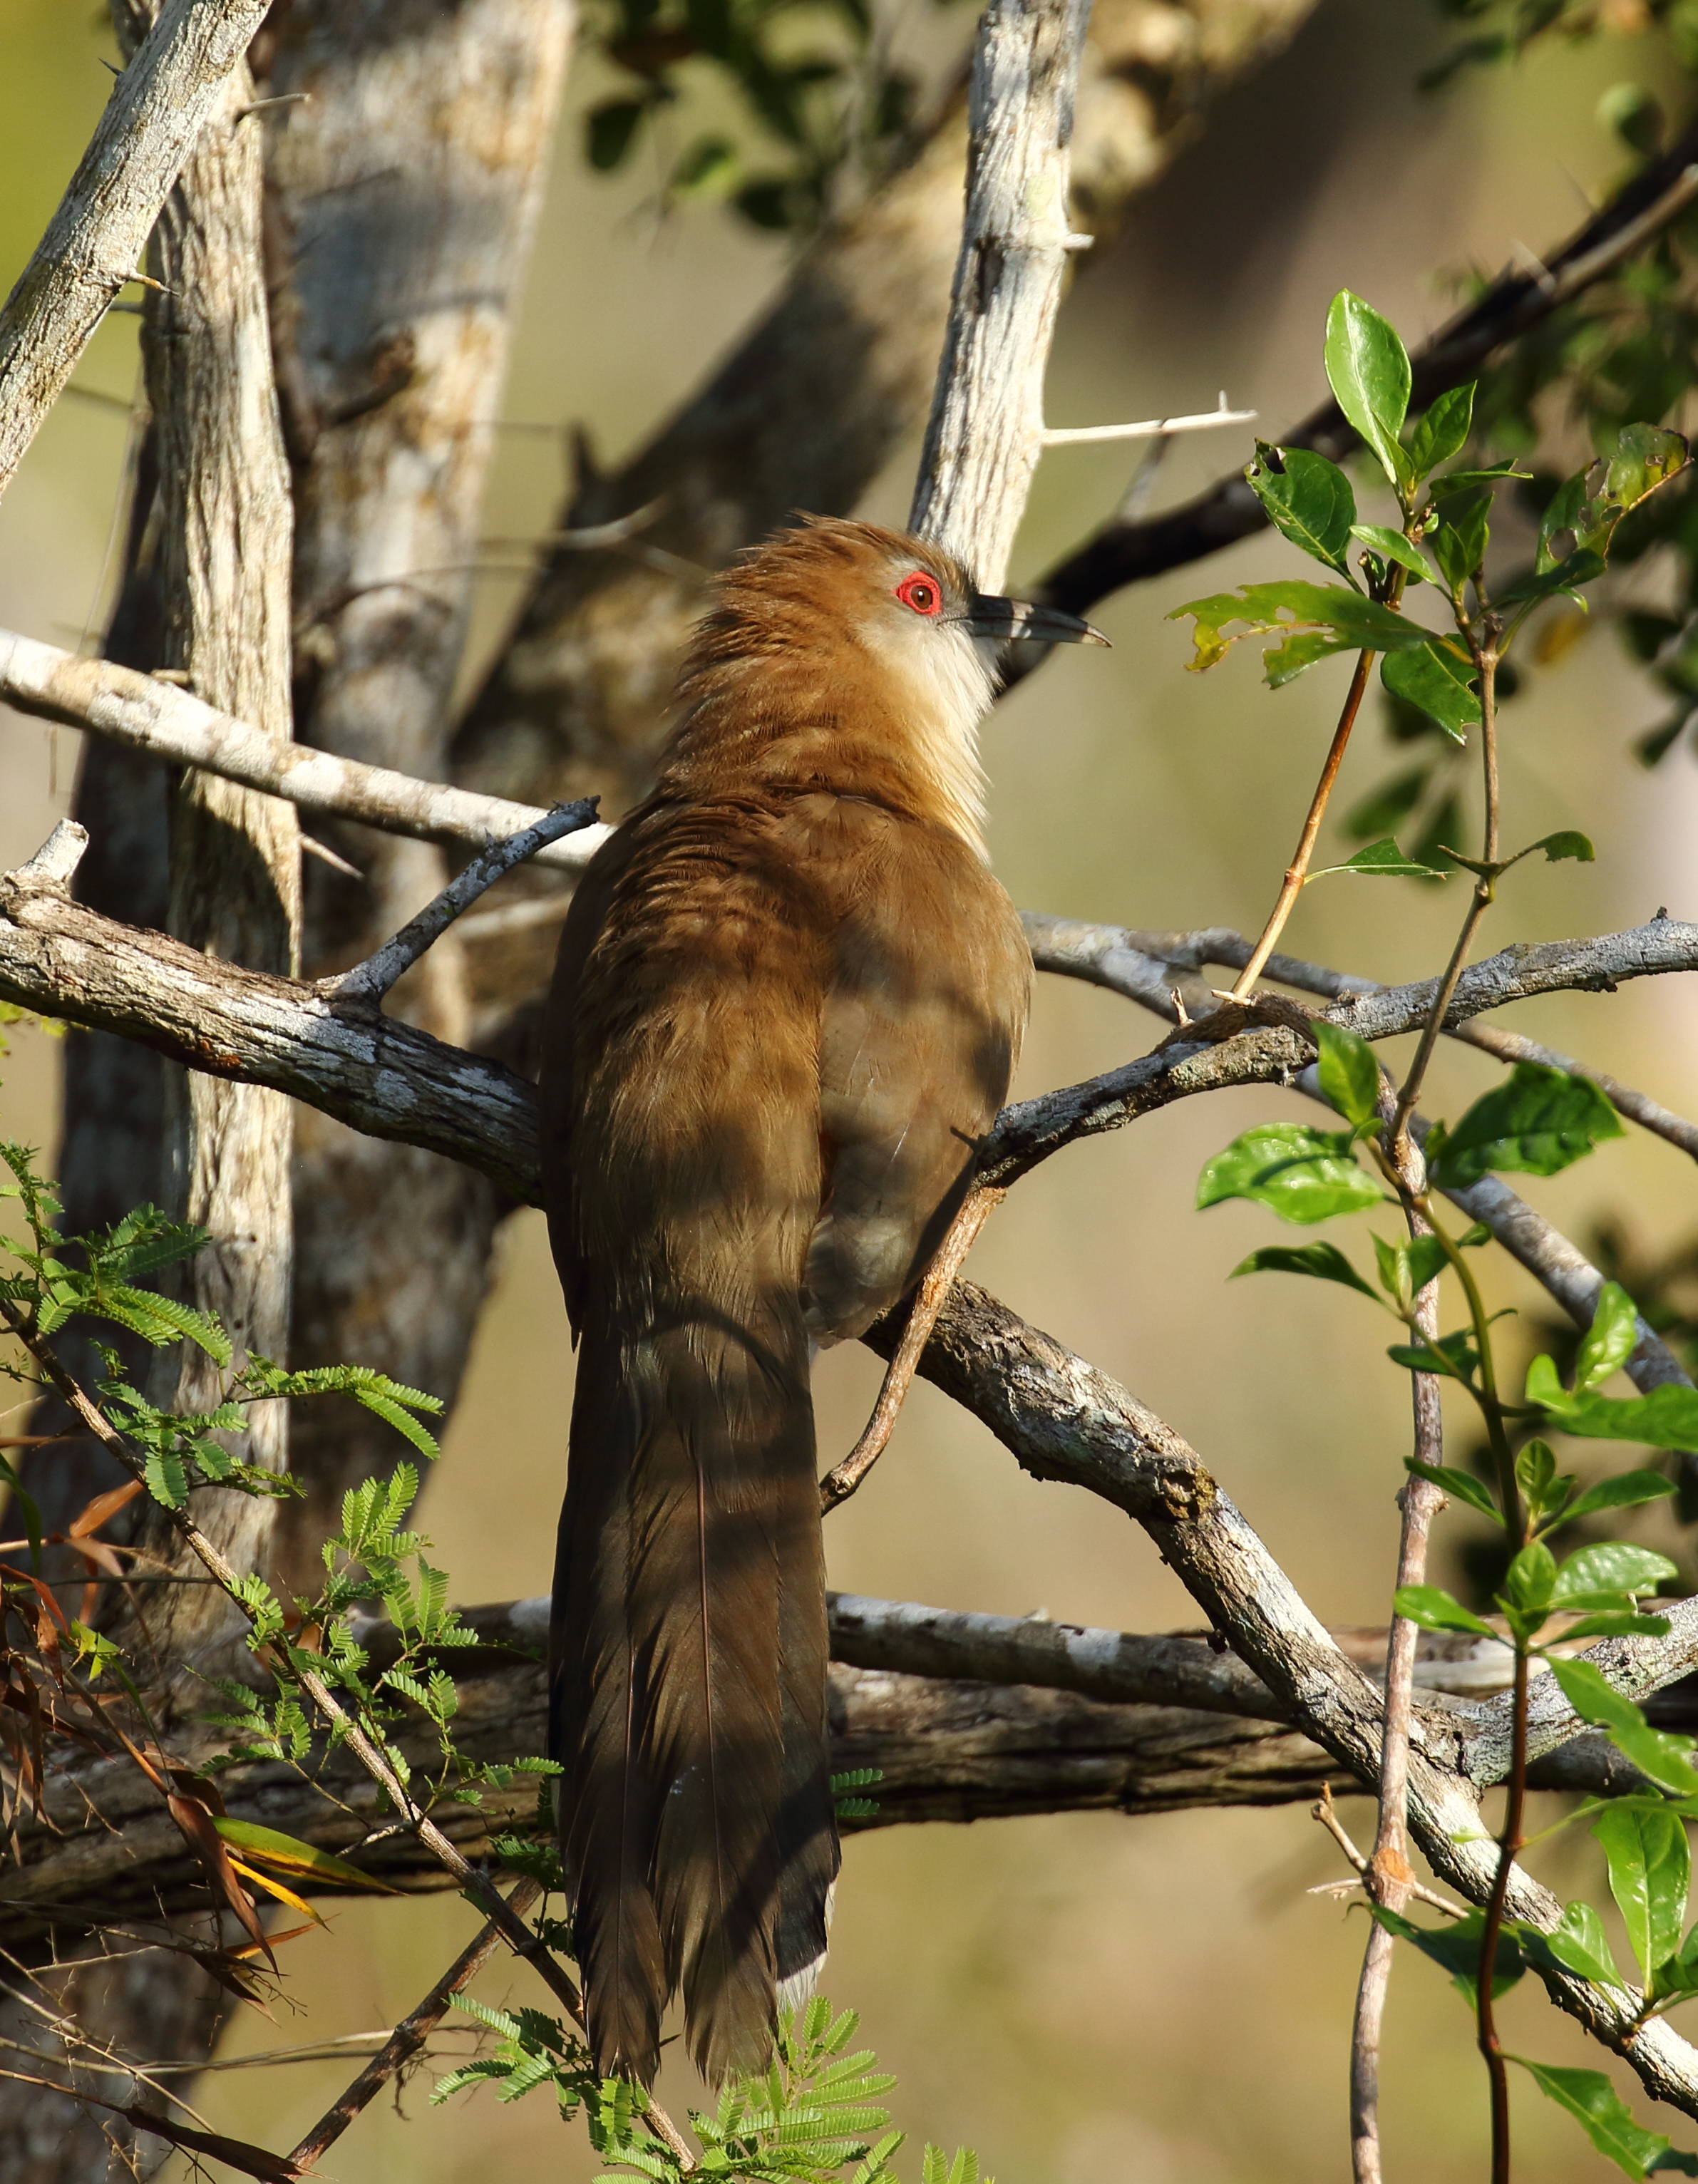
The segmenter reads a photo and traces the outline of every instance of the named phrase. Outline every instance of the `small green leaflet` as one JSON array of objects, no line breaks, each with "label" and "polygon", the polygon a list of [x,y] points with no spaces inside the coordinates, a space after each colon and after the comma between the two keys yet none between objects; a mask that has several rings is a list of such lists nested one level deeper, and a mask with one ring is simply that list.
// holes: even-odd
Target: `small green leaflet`
[{"label": "small green leaflet", "polygon": [[1445,1137],[1431,1168],[1434,1178],[1443,1189],[1466,1188],[1495,1169],[1549,1175],[1559,1172],[1590,1152],[1598,1143],[1624,1135],[1623,1124],[1602,1092],[1589,1080],[1533,1063],[1518,1062],[1508,1080],[1475,1102]]},{"label": "small green leaflet", "polygon": [[1337,1112],[1353,1126],[1362,1127],[1374,1119],[1380,1092],[1380,1067],[1369,1044],[1355,1033],[1322,1020],[1314,1025],[1318,1050],[1317,1075],[1321,1090]]},{"label": "small green leaflet", "polygon": [[1405,1468],[1408,1472],[1439,1487],[1445,1493],[1472,1507],[1501,1525],[1504,1520],[1489,1491],[1484,1484],[1469,1474],[1449,1467],[1429,1465],[1417,1458],[1405,1458]]},{"label": "small green leaflet", "polygon": [[1404,344],[1389,321],[1348,289],[1334,298],[1328,315],[1323,355],[1329,383],[1345,417],[1378,459],[1391,483],[1400,489],[1414,483],[1414,465],[1398,439],[1406,413],[1411,387],[1411,369]]},{"label": "small green leaflet", "polygon": [[1698,1390],[1675,1382],[1657,1386],[1643,1397],[1610,1399],[1592,1392],[1573,1394],[1561,1387],[1553,1360],[1541,1353],[1528,1365],[1525,1399],[1545,1411],[1562,1430],[1579,1437],[1632,1441],[1675,1451],[1698,1449]]},{"label": "small green leaflet", "polygon": [[1400,532],[1381,526],[1356,524],[1351,526],[1350,534],[1383,560],[1402,566],[1417,582],[1430,582],[1432,572],[1417,548]]},{"label": "small green leaflet", "polygon": [[[1243,637],[1275,635],[1282,640],[1264,655],[1265,677],[1270,687],[1280,687],[1322,656],[1344,650],[1389,651],[1423,646],[1431,633],[1392,609],[1347,588],[1294,579],[1244,586],[1239,593],[1211,595],[1171,610],[1167,619],[1193,616],[1194,655],[1189,666],[1198,672],[1214,666]],[[1228,625],[1244,623],[1243,630],[1228,635]]]},{"label": "small green leaflet", "polygon": [[1395,1615],[1424,1629],[1466,1632],[1501,1641],[1501,1636],[1489,1624],[1461,1606],[1449,1592],[1437,1586],[1424,1585],[1400,1586],[1394,1596]]},{"label": "small green leaflet", "polygon": [[1626,1984],[1616,1966],[1599,1914],[1591,1904],[1578,1899],[1567,1903],[1558,1925],[1545,1936],[1546,1947],[1560,1964],[1596,1984],[1622,1987]]},{"label": "small green leaflet", "polygon": [[1545,2096],[1573,2115],[1597,2149],[1631,2178],[1642,2179],[1656,2169],[1682,2168],[1688,2175],[1698,2172],[1690,2156],[1665,2160],[1671,2148],[1668,2139],[1639,2127],[1607,2077],[1599,2071],[1542,2065],[1518,2056],[1511,2058],[1532,2076]]},{"label": "small green leaflet", "polygon": [[1341,865],[1314,870],[1306,876],[1306,883],[1334,873],[1346,873],[1370,877],[1400,877],[1442,880],[1450,876],[1445,870],[1420,862],[1403,854],[1395,839],[1389,837],[1367,845]]},{"label": "small green leaflet", "polygon": [[1200,1209],[1239,1196],[1263,1205],[1289,1222],[1306,1225],[1381,1202],[1382,1190],[1350,1156],[1351,1133],[1328,1133],[1304,1124],[1278,1123],[1253,1128],[1206,1163],[1200,1177],[1196,1204]]},{"label": "small green leaflet", "polygon": [[1257,440],[1255,456],[1244,470],[1245,477],[1275,528],[1312,558],[1348,577],[1346,554],[1356,511],[1350,484],[1342,471],[1325,457],[1303,448],[1281,448]]},{"label": "small green leaflet", "polygon": [[1474,672],[1472,664],[1458,657],[1450,643],[1441,638],[1430,638],[1417,649],[1388,654],[1381,666],[1381,679],[1387,690],[1422,710],[1457,743],[1466,743],[1465,729],[1480,722],[1480,703],[1473,688]]},{"label": "small green leaflet", "polygon": [[1251,1253],[1233,1269],[1229,1279],[1254,1272],[1278,1271],[1332,1281],[1353,1289],[1378,1304],[1379,1298],[1338,1248],[1324,1242],[1304,1246],[1264,1246]]},{"label": "small green leaflet", "polygon": [[1627,1362],[1638,1341],[1638,1318],[1634,1301],[1621,1285],[1610,1280],[1601,1287],[1595,1307],[1593,1320],[1579,1347],[1573,1384],[1577,1393],[1598,1388]]},{"label": "small green leaflet", "polygon": [[1471,427],[1476,383],[1471,382],[1438,395],[1415,426],[1410,443],[1410,457],[1417,477],[1422,478],[1458,454],[1466,443]]}]

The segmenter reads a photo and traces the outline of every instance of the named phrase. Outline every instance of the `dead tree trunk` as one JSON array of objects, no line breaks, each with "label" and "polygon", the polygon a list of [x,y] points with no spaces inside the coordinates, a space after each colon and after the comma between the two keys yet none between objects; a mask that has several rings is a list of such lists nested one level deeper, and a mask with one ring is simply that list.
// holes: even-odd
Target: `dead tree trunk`
[{"label": "dead tree trunk", "polygon": [[[145,345],[156,486],[130,608],[153,620],[152,663],[176,671],[209,702],[231,710],[280,740],[288,738],[291,498],[273,386],[260,245],[262,149],[246,64],[226,84],[155,228]],[[191,1302],[220,1317],[237,1351],[282,1357],[288,1339],[291,1105],[280,1093],[170,1069],[153,1072],[142,1127],[120,1145],[150,1173],[151,1191],[101,1162],[114,1212],[148,1194],[210,1234],[185,1284]],[[287,975],[298,967],[299,833],[292,808],[205,773],[188,772],[170,800],[169,928],[195,948],[253,969]],[[192,1961],[163,1949],[67,1969],[36,1981],[91,2036],[121,2056],[188,2062],[207,2054],[223,2017],[222,1993]],[[0,2084],[0,2142],[26,2149],[7,2174],[38,2184],[153,2171],[164,2152],[159,2142],[95,2109],[43,2111],[35,2088]],[[209,1587],[159,1587],[126,1631],[162,1685],[214,1667],[241,1624],[231,1603]],[[273,1502],[203,1492],[196,1518],[239,1568],[269,1563]],[[203,1352],[187,1345],[156,1375],[161,1398],[175,1407],[208,1409],[220,1401],[222,1373]],[[78,2059],[53,2043],[26,1993],[7,2004],[7,2036],[38,2048],[76,2082]],[[287,1466],[285,1407],[257,1407],[242,1452],[276,1470]],[[136,841],[144,874],[159,870],[163,799],[143,808]],[[136,1541],[173,1564],[181,1559],[174,1535],[154,1511],[138,1524]],[[132,52],[149,25],[151,9],[121,0],[114,10],[120,37]],[[109,1067],[95,1078],[107,1097],[124,1088]],[[90,2086],[109,2097],[109,2076]],[[157,2098],[136,2085],[139,2105]]]},{"label": "dead tree trunk", "polygon": [[[572,26],[572,0],[298,0],[279,20],[268,58],[270,93],[307,97],[276,112],[269,167],[281,384],[298,476],[296,729],[303,742],[431,779],[445,773],[448,705],[464,642],[481,502],[510,332],[542,190]],[[503,1205],[488,1182],[431,1154],[373,1141],[315,1114],[303,1117],[295,1169],[298,1233],[292,1357],[301,1365],[357,1359],[453,1401],[486,1284],[489,1241]],[[315,863],[308,871],[306,957],[320,973],[357,960],[414,914],[445,880],[443,853],[434,845],[341,826],[335,847],[365,875],[355,882]],[[392,1462],[386,1430],[352,1403],[325,1402],[297,1413],[295,1468],[309,1496],[287,1513],[286,1568],[310,1564],[345,1487]],[[467,1015],[459,944],[451,933],[390,998],[390,1011],[463,1044]]]}]

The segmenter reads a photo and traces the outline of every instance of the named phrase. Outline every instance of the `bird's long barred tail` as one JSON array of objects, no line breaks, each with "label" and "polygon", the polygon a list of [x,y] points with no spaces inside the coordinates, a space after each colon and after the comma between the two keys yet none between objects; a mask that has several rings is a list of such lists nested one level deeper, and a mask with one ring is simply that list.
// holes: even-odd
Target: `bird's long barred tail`
[{"label": "bird's long barred tail", "polygon": [[554,1683],[562,1847],[597,2069],[651,2082],[665,2003],[682,1988],[690,2052],[710,2081],[765,2063],[779,1989],[823,1955],[828,1897],[838,1861],[827,1753],[824,1582],[806,1345],[793,1288],[741,1313],[678,1308],[619,1343],[593,1322],[584,1330],[557,1586]]}]

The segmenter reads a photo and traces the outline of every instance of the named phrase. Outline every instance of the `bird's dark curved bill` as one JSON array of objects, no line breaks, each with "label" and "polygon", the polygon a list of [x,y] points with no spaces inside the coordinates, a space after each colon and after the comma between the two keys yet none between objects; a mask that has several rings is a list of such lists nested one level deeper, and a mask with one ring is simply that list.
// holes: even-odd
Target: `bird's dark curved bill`
[{"label": "bird's dark curved bill", "polygon": [[974,594],[964,621],[972,635],[1005,641],[1028,640],[1046,643],[1075,643],[1107,645],[1110,641],[1086,621],[1057,609],[1003,597]]}]

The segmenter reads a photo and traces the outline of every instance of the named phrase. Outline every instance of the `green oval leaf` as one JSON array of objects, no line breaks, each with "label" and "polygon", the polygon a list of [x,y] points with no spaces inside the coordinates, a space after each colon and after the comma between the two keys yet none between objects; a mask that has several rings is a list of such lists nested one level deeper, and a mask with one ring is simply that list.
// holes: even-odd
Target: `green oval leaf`
[{"label": "green oval leaf", "polygon": [[1485,1621],[1461,1606],[1449,1592],[1437,1586],[1423,1585],[1398,1587],[1394,1598],[1394,1613],[1399,1617],[1427,1630],[1466,1632],[1501,1641],[1501,1635]]},{"label": "green oval leaf", "polygon": [[1410,458],[1417,478],[1422,478],[1460,452],[1467,442],[1471,426],[1477,383],[1471,382],[1438,395],[1414,428],[1410,444]]},{"label": "green oval leaf", "polygon": [[1244,474],[1275,528],[1314,559],[1343,573],[1348,573],[1345,556],[1356,512],[1353,493],[1345,474],[1328,459],[1305,448],[1282,448],[1258,440],[1255,455]]},{"label": "green oval leaf", "polygon": [[1584,1546],[1566,1557],[1556,1574],[1555,1585],[1549,1596],[1551,1607],[1617,1605],[1621,1595],[1633,1597],[1655,1592],[1659,1584],[1678,1574],[1677,1567],[1664,1556],[1628,1542],[1601,1542]]},{"label": "green oval leaf", "polygon": [[1397,439],[1406,414],[1411,382],[1409,360],[1401,340],[1388,320],[1347,289],[1336,295],[1328,315],[1323,355],[1329,383],[1344,415],[1378,458],[1393,485],[1400,488],[1414,481],[1413,463]]},{"label": "green oval leaf", "polygon": [[1509,1080],[1477,1100],[1446,1136],[1433,1170],[1434,1180],[1445,1190],[1467,1187],[1495,1169],[1545,1175],[1556,1173],[1589,1153],[1598,1143],[1624,1135],[1623,1124],[1602,1092],[1589,1080],[1534,1063],[1517,1062]]},{"label": "green oval leaf", "polygon": [[1465,731],[1481,719],[1480,702],[1474,688],[1474,670],[1441,640],[1430,638],[1419,649],[1388,654],[1380,668],[1383,684],[1394,695],[1418,708],[1457,743],[1467,742]]},{"label": "green oval leaf", "polygon": [[1333,1108],[1354,1126],[1365,1125],[1375,1117],[1382,1080],[1379,1066],[1370,1045],[1352,1031],[1322,1020],[1314,1025],[1318,1047],[1317,1076],[1322,1091]]},{"label": "green oval leaf", "polygon": [[1567,1903],[1557,1926],[1545,1935],[1546,1945],[1557,1961],[1595,1983],[1621,1987],[1627,1984],[1616,1967],[1602,1922],[1595,1908],[1581,1899]]},{"label": "green oval leaf", "polygon": [[1262,1204],[1290,1223],[1306,1225],[1381,1202],[1383,1192],[1350,1155],[1350,1134],[1322,1132],[1306,1124],[1278,1123],[1254,1128],[1205,1164],[1200,1178],[1196,1204],[1200,1209],[1235,1197]]},{"label": "green oval leaf", "polygon": [[1678,1815],[1658,1808],[1639,1806],[1625,1809],[1606,1808],[1595,1818],[1591,1831],[1605,1850],[1612,1892],[1622,1914],[1632,1948],[1646,1980],[1679,1950],[1691,1869],[1685,1824]]},{"label": "green oval leaf", "polygon": [[1698,1795],[1698,1770],[1691,1763],[1693,1740],[1651,1729],[1640,1708],[1613,1688],[1594,1663],[1584,1659],[1568,1659],[1555,1654],[1548,1657],[1548,1666],[1567,1702],[1582,1720],[1603,1730],[1626,1758],[1659,1786],[1684,1798]]},{"label": "green oval leaf", "polygon": [[1383,560],[1402,566],[1417,582],[1431,582],[1431,571],[1417,548],[1400,532],[1388,526],[1356,524],[1351,526],[1350,536],[1363,543]]},{"label": "green oval leaf", "polygon": [[1617,1283],[1606,1281],[1599,1292],[1592,1322],[1582,1342],[1577,1361],[1574,1385],[1577,1393],[1593,1390],[1611,1378],[1629,1358],[1638,1342],[1638,1315],[1633,1300]]}]

